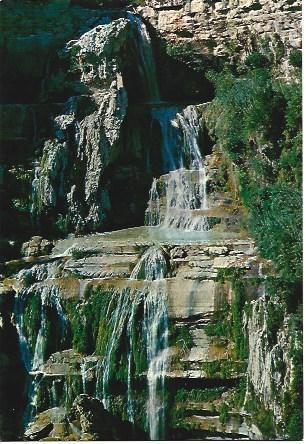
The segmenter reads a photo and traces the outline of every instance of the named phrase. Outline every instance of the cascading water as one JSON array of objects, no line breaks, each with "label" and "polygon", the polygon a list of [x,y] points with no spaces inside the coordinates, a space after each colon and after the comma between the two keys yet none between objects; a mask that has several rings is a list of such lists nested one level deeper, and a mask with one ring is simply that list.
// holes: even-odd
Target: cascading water
[{"label": "cascading water", "polygon": [[150,226],[155,226],[160,224],[161,223],[160,214],[160,200],[159,195],[157,189],[157,179],[155,178],[154,177],[153,182],[151,188],[149,192],[149,198],[148,205],[147,209],[145,213],[145,225]]},{"label": "cascading water", "polygon": [[43,365],[45,357],[45,353],[46,345],[48,338],[48,326],[47,307],[50,307],[56,310],[56,311],[60,326],[61,341],[64,340],[67,321],[60,303],[59,294],[59,290],[57,286],[49,286],[43,287],[41,294],[41,322],[40,327],[37,338],[36,343],[34,354],[32,367],[32,371],[37,371]]},{"label": "cascading water", "polygon": [[108,392],[110,377],[115,353],[117,350],[129,313],[131,308],[130,293],[129,289],[123,289],[121,292],[114,292],[108,307],[115,306],[115,308],[110,314],[110,309],[106,315],[107,323],[107,329],[111,334],[107,342],[103,364],[102,388],[104,408],[109,409],[110,406]]},{"label": "cascading water", "polygon": [[147,375],[148,389],[149,393],[147,407],[147,414],[149,426],[150,437],[152,440],[163,439],[165,431],[165,379],[167,367],[168,349],[168,334],[167,294],[164,280],[159,280],[154,289],[152,288],[145,300],[144,309],[143,329],[146,337],[147,355],[148,366]]},{"label": "cascading water", "polygon": [[[170,126],[177,129],[172,131],[163,129],[162,131],[164,138],[163,145],[167,147],[165,150],[168,158],[172,159],[172,164],[175,164],[174,159],[180,143],[179,150],[181,154],[179,161],[179,168],[170,170],[169,173],[156,180],[155,177],[149,194],[149,200],[145,218],[145,224],[151,226],[158,225],[162,227],[178,229],[186,231],[206,231],[209,229],[208,220],[205,212],[208,208],[207,189],[207,177],[204,163],[201,154],[198,141],[200,136],[201,121],[196,106],[188,106],[179,113],[169,122],[160,127]],[[176,162],[178,157],[176,154]]]},{"label": "cascading water", "polygon": [[163,168],[165,172],[172,171],[183,166],[183,153],[181,149],[181,144],[179,127],[177,119],[179,108],[172,106],[161,106],[152,108],[151,112],[152,120],[158,122],[160,129],[162,138],[161,141],[161,151],[163,162]]},{"label": "cascading water", "polygon": [[[153,246],[144,253],[130,275],[131,286],[124,288],[120,291],[114,291],[111,295],[105,315],[106,328],[109,333],[104,350],[104,358],[98,366],[97,374],[96,396],[102,399],[105,408],[109,410],[111,406],[111,398],[109,394],[109,384],[112,379],[116,355],[126,331],[127,341],[127,417],[130,422],[135,423],[133,391],[135,334],[138,310],[143,310],[141,331],[146,346],[148,394],[147,413],[148,424],[151,440],[164,437],[165,419],[165,400],[164,391],[165,375],[167,364],[168,332],[167,297],[165,278],[167,273],[167,262],[164,252],[160,248]],[[133,289],[132,280],[142,280],[144,284],[142,289]],[[83,381],[83,388],[85,389],[85,369],[83,365],[82,369]]]},{"label": "cascading water", "polygon": [[27,371],[30,372],[32,368],[32,362],[33,358],[29,348],[28,342],[25,335],[24,330],[24,311],[27,294],[27,290],[21,290],[16,294],[15,301],[14,312],[16,328],[19,339],[19,346],[22,360]]},{"label": "cascading water", "polygon": [[146,26],[140,17],[128,11],[127,16],[132,26],[135,31],[136,38],[137,50],[139,57],[139,67],[145,88],[145,91],[150,102],[159,102],[160,97],[156,73],[156,68],[152,48],[151,39]]},{"label": "cascading water", "polygon": [[144,299],[143,332],[146,342],[146,349],[148,369],[147,371],[148,393],[147,414],[150,437],[153,440],[164,438],[165,422],[165,395],[164,391],[166,370],[167,366],[168,336],[167,294],[166,289],[165,279],[167,272],[167,262],[164,253],[160,248],[153,246],[146,251],[132,272],[130,278],[133,279],[142,279],[155,282],[148,286]]},{"label": "cascading water", "polygon": [[141,279],[150,281],[164,279],[166,275],[167,271],[167,263],[163,251],[158,247],[152,246],[145,252],[139,261],[134,268],[130,276],[130,279]]}]

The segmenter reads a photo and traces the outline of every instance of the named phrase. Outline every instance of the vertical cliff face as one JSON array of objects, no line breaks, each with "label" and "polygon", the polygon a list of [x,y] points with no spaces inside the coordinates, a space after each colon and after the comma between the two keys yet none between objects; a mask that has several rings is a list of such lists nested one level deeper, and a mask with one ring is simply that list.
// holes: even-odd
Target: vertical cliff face
[{"label": "vertical cliff face", "polygon": [[[194,61],[203,54],[211,60],[215,57],[231,58],[235,60],[243,59],[251,52],[257,50],[268,43],[279,55],[280,59],[292,49],[301,49],[301,5],[298,1],[293,3],[289,2],[251,1],[244,1],[208,2],[201,0],[186,1],[182,0],[158,1],[145,1],[139,9],[140,14],[148,20],[166,42],[170,53],[180,58],[191,61],[188,52],[193,54]],[[284,68],[288,70],[288,64],[284,63]]]},{"label": "vertical cliff face", "polygon": [[105,217],[109,198],[107,192],[102,185],[103,172],[110,162],[110,159],[115,157],[120,137],[120,133],[127,108],[127,93],[124,87],[121,69],[124,47],[126,43],[129,30],[129,22],[123,19],[119,19],[108,25],[102,25],[85,34],[76,42],[70,43],[66,50],[72,52],[75,66],[80,72],[81,81],[88,89],[89,95],[76,97],[69,99],[65,106],[65,113],[54,119],[56,140],[46,142],[39,165],[35,170],[36,177],[33,184],[33,213],[38,215],[54,208],[58,211],[62,208],[64,223],[79,230],[87,226],[93,228],[99,226]]},{"label": "vertical cliff face", "polygon": [[[257,231],[258,246],[246,229],[251,213],[245,181],[248,174],[266,184],[266,171],[276,174],[280,184],[284,173],[278,171],[275,157],[270,159],[274,139],[263,144],[265,131],[246,127],[248,96],[237,104],[244,113],[236,126],[227,122],[236,112],[236,102],[220,99],[218,87],[213,104],[201,103],[211,97],[212,87],[198,81],[205,67],[219,64],[220,59],[243,60],[248,52],[264,44],[250,34],[263,29],[273,55],[278,47],[283,49],[275,74],[285,70],[291,48],[299,48],[299,32],[286,39],[299,18],[298,4],[282,4],[279,12],[271,3],[206,4],[194,0],[190,3],[149,3],[137,9],[142,15],[122,9],[87,9],[71,6],[73,26],[56,45],[60,57],[50,58],[49,72],[35,71],[31,98],[39,101],[34,84],[42,82],[43,96],[64,100],[50,107],[42,104],[4,105],[5,177],[24,185],[17,196],[11,187],[7,221],[20,211],[24,215],[21,226],[31,235],[37,231],[47,237],[35,236],[22,245],[21,258],[17,259],[18,242],[25,234],[9,238],[13,231],[7,227],[3,248],[5,256],[0,304],[1,340],[4,344],[1,389],[9,407],[1,410],[3,437],[32,440],[203,439],[256,439],[289,438],[301,419],[299,394],[301,341],[299,313],[286,299],[299,291],[298,283],[284,274],[275,255],[261,256],[263,242]],[[271,95],[271,107],[288,110],[298,99],[292,94],[287,102]],[[247,78],[235,92],[253,90],[254,78]],[[283,147],[296,140],[292,128],[286,127]],[[224,128],[229,130],[235,157],[222,138]],[[256,52],[251,62],[266,65],[268,59]],[[20,409],[16,423],[9,422],[10,412],[18,405]],[[18,128],[11,132],[11,117],[18,110]],[[13,371],[28,381],[14,386]],[[264,160],[257,170],[248,156],[251,149],[257,162]],[[87,18],[78,31],[72,31],[82,16]],[[70,16],[68,4],[56,11]],[[207,125],[212,137],[218,136],[216,145],[209,139]],[[11,144],[20,148],[13,156],[10,151]],[[158,36],[167,40],[166,53]],[[281,120],[295,122],[294,114]],[[223,103],[233,106],[227,114]],[[273,237],[275,252],[280,247]],[[192,48],[189,60],[185,50]],[[247,63],[239,68],[245,74]],[[284,154],[282,164],[290,162]],[[254,203],[262,209],[262,200]],[[255,73],[261,80],[262,70]],[[260,86],[256,95],[262,98]],[[270,220],[265,213],[262,221]]]}]

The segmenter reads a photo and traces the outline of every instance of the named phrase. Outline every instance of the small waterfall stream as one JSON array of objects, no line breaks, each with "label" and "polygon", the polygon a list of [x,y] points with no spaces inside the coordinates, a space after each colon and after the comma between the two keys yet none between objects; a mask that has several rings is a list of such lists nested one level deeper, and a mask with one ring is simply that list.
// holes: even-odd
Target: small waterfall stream
[{"label": "small waterfall stream", "polygon": [[149,194],[149,199],[145,217],[145,225],[178,229],[186,231],[205,231],[209,229],[208,220],[205,212],[208,208],[207,189],[207,174],[199,146],[199,140],[201,129],[201,121],[196,106],[191,105],[179,112],[175,112],[175,116],[171,114],[171,119],[159,117],[169,115],[161,110],[153,115],[157,116],[162,129],[164,158],[169,172],[158,179],[154,178]]},{"label": "small waterfall stream", "polygon": [[[66,335],[67,325],[67,320],[60,302],[60,292],[58,286],[47,284],[41,287],[36,284],[46,279],[54,270],[54,264],[46,265],[35,265],[29,269],[21,270],[17,277],[21,280],[37,281],[26,288],[22,288],[16,291],[14,309],[14,313],[16,328],[18,334],[20,351],[22,360],[27,371],[30,376],[27,385],[27,393],[28,403],[24,413],[23,422],[25,426],[30,422],[37,412],[37,401],[41,379],[41,370],[47,356],[47,347],[56,335],[59,337],[59,348],[63,348]],[[30,339],[26,334],[35,334],[35,331],[26,331],[24,323],[24,316],[27,308],[27,313],[33,316],[33,306],[27,306],[32,296],[39,298],[40,316],[39,328],[37,334],[34,350],[30,348]],[[51,326],[49,317],[51,309],[54,314],[54,325]]]},{"label": "small waterfall stream", "polygon": [[23,363],[28,373],[32,370],[32,363],[33,359],[32,355],[30,351],[28,342],[24,332],[24,312],[27,293],[27,290],[20,290],[20,292],[16,294],[15,301],[14,312],[16,328],[19,339],[19,345],[21,357]]},{"label": "small waterfall stream", "polygon": [[136,42],[139,58],[139,68],[141,76],[144,81],[147,97],[150,102],[159,102],[160,98],[159,89],[157,80],[156,71],[155,61],[153,55],[151,40],[149,33],[145,24],[140,17],[128,11],[127,16],[134,30],[136,38],[135,40]]},{"label": "small waterfall stream", "polygon": [[147,414],[150,437],[153,440],[164,438],[165,423],[165,397],[164,388],[166,367],[167,369],[168,336],[167,294],[165,280],[167,273],[167,262],[164,254],[161,248],[153,246],[148,249],[143,255],[131,274],[130,279],[143,279],[149,281],[156,281],[154,286],[149,286],[144,299],[143,330],[146,341],[146,349],[148,368],[147,372],[148,392]]},{"label": "small waterfall stream", "polygon": [[148,366],[147,377],[149,394],[148,399],[147,413],[149,425],[150,438],[153,440],[163,439],[165,435],[165,379],[167,366],[168,350],[168,338],[169,334],[168,327],[167,302],[167,294],[164,280],[159,280],[157,286],[149,292],[145,301],[143,326],[146,337]]},{"label": "small waterfall stream", "polygon": [[[147,361],[147,377],[148,391],[147,414],[148,426],[151,439],[161,439],[164,435],[165,423],[165,400],[164,387],[167,364],[168,332],[167,297],[165,278],[167,274],[167,263],[164,253],[159,247],[151,246],[142,256],[130,275],[131,288],[125,288],[112,294],[106,315],[107,329],[110,333],[108,337],[103,360],[98,371],[98,376],[96,396],[102,399],[105,408],[109,410],[111,406],[111,398],[109,392],[109,385],[111,381],[115,357],[123,337],[126,333],[127,341],[127,417],[130,422],[135,423],[133,391],[134,365],[134,346],[137,311],[142,310],[142,333],[146,346],[145,350]],[[142,290],[133,290],[132,285],[132,280],[140,280],[145,282]],[[102,391],[98,388],[102,386]]]}]

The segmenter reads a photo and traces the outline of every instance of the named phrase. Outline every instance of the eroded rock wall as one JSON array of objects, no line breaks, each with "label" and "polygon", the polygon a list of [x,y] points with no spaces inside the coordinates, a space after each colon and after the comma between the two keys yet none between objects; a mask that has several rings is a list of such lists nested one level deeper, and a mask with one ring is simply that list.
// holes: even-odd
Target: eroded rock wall
[{"label": "eroded rock wall", "polygon": [[244,59],[247,54],[269,41],[268,45],[275,51],[280,51],[284,55],[293,48],[301,49],[301,4],[299,0],[295,1],[245,0],[231,0],[211,2],[204,0],[196,0],[186,1],[182,0],[164,1],[148,0],[144,6],[137,8],[143,17],[148,20],[170,47],[185,45],[187,52],[189,44],[197,52],[211,58],[216,57],[222,57],[231,58],[235,60]]}]

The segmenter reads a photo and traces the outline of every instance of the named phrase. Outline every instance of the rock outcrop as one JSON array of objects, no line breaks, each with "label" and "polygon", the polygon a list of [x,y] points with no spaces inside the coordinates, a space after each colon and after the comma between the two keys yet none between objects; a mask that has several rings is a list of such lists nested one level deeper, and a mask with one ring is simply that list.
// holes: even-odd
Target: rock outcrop
[{"label": "rock outcrop", "polygon": [[301,49],[301,4],[298,0],[294,2],[281,1],[275,2],[268,0],[232,0],[211,2],[204,0],[173,0],[167,1],[147,0],[144,6],[137,8],[142,16],[151,23],[158,33],[169,44],[169,52],[176,53],[184,57],[184,52],[194,52],[194,57],[203,55],[211,59],[215,57],[224,57],[236,60],[244,59],[247,54],[263,46],[267,43],[273,51],[278,52],[279,57],[288,56],[288,52],[293,48]]},{"label": "rock outcrop", "polygon": [[86,33],[77,42],[72,42],[67,45],[67,51],[73,52],[73,58],[76,68],[80,71],[81,81],[88,89],[90,95],[70,98],[66,104],[64,114],[55,118],[55,129],[56,139],[45,143],[40,165],[36,170],[34,182],[34,206],[33,211],[39,214],[54,208],[63,209],[63,222],[79,231],[86,226],[93,229],[99,226],[105,217],[105,212],[108,206],[108,195],[102,184],[103,178],[103,173],[111,158],[115,157],[123,121],[126,114],[127,104],[127,95],[124,88],[122,75],[123,53],[129,30],[129,22],[123,19],[119,19],[107,25],[101,25]]}]

